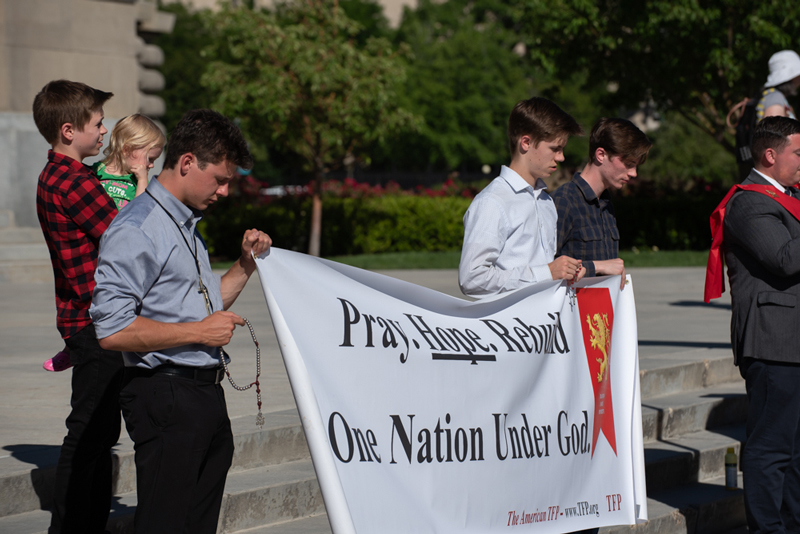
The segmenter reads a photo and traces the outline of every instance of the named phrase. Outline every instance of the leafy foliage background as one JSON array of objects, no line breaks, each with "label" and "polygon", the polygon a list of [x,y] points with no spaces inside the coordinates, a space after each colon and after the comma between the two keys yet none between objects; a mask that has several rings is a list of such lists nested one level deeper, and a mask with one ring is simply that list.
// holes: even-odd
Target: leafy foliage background
[{"label": "leafy foliage background", "polygon": [[[768,0],[521,0],[513,2],[498,0],[420,0],[416,9],[406,8],[398,29],[390,28],[376,0],[338,0],[349,20],[342,22],[354,48],[391,56],[403,63],[389,102],[415,118],[415,129],[388,127],[362,144],[355,170],[358,178],[387,186],[386,174],[471,178],[482,177],[481,166],[490,165],[493,173],[509,159],[505,130],[508,113],[517,101],[537,94],[550,98],[577,118],[588,132],[601,116],[627,116],[645,109],[661,126],[647,133],[655,144],[636,182],[614,196],[623,247],[646,245],[679,249],[708,247],[708,216],[737,176],[731,133],[723,123],[728,109],[742,98],[754,95],[766,79],[768,56],[782,48],[800,49],[800,4]],[[161,7],[179,14],[174,32],[156,39],[165,52],[167,127],[171,128],[185,110],[200,107],[222,107],[244,126],[257,161],[251,177],[259,185],[219,205],[209,214],[219,228],[263,224],[281,246],[302,250],[308,238],[309,199],[303,196],[267,202],[256,192],[271,184],[309,184],[313,178],[307,158],[301,157],[263,110],[288,110],[293,92],[280,93],[280,84],[246,83],[231,60],[231,53],[261,54],[252,7],[230,12],[224,28],[207,12],[192,12],[176,3]],[[322,255],[395,250],[457,250],[460,246],[460,224],[468,199],[397,195],[384,188],[381,198],[354,194],[352,199],[325,193]],[[551,188],[569,179],[587,160],[588,138],[570,139],[562,172],[553,176]],[[220,232],[216,246],[223,255],[225,234]],[[322,170],[329,175],[338,167],[328,162]]]}]

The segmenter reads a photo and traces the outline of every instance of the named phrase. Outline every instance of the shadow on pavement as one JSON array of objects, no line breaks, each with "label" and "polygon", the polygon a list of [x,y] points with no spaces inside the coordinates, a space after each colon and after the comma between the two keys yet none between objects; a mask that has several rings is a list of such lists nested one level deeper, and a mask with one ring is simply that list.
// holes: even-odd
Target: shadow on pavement
[{"label": "shadow on pavement", "polygon": [[28,444],[21,444],[17,445],[7,445],[2,448],[9,451],[12,457],[22,462],[37,466],[30,471],[30,477],[35,492],[39,500],[41,510],[49,510],[52,504],[55,474],[55,468],[60,452],[60,446]]},{"label": "shadow on pavement", "polygon": [[638,343],[641,346],[670,346],[681,347],[698,348],[721,349],[730,349],[731,347],[730,343],[720,342],[696,342],[686,341],[664,340],[639,340]]},{"label": "shadow on pavement", "polygon": [[4,445],[3,449],[10,452],[12,457],[23,462],[35,465],[40,468],[54,466],[58,459],[60,451],[60,446],[52,445],[20,444],[18,445]]},{"label": "shadow on pavement", "polygon": [[[31,480],[42,510],[50,510],[52,505],[56,466],[60,452],[60,446],[28,444],[2,446],[4,450],[9,451],[12,457],[22,462],[37,466],[30,471]],[[136,508],[123,503],[119,496],[114,496],[111,505],[111,514],[126,515]],[[119,468],[119,458],[115,455],[113,459],[114,463],[115,479]],[[112,483],[116,485],[116,480]]]},{"label": "shadow on pavement", "polygon": [[683,300],[683,301],[670,302],[670,306],[689,307],[700,307],[720,309],[731,310],[731,304],[725,304],[712,302],[710,303],[706,303],[703,301],[695,301]]}]

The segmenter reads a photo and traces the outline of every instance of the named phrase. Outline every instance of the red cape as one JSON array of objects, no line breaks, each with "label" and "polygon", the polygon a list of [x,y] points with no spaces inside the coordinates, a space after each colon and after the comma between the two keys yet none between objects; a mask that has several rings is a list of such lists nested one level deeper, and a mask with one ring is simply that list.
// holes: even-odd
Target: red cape
[{"label": "red cape", "polygon": [[733,186],[712,214],[710,218],[710,226],[713,239],[707,265],[704,299],[707,304],[712,299],[719,298],[725,290],[724,273],[724,260],[720,249],[723,239],[723,222],[727,204],[732,196],[739,190],[758,192],[768,196],[775,200],[800,222],[800,201],[780,191],[772,185],[761,185],[757,184],[745,185],[738,184]]}]

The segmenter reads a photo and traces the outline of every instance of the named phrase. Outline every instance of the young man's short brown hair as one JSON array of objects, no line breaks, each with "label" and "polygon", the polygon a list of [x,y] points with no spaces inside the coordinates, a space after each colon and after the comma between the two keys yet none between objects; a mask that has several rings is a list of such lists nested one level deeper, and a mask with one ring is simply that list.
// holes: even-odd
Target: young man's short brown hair
[{"label": "young man's short brown hair", "polygon": [[112,97],[113,93],[98,90],[82,83],[65,80],[56,80],[47,83],[36,96],[33,103],[33,113],[36,126],[47,142],[53,145],[59,140],[60,131],[63,124],[70,123],[81,132],[91,118],[92,113],[100,110],[105,102]]},{"label": "young man's short brown hair", "polygon": [[594,126],[590,134],[590,144],[589,153],[590,161],[596,163],[596,150],[602,147],[611,157],[618,156],[627,165],[640,165],[644,163],[652,143],[643,132],[630,121],[622,118],[601,118]]},{"label": "young man's short brown hair", "polygon": [[788,136],[800,134],[800,121],[788,117],[770,116],[761,120],[755,127],[751,144],[751,151],[754,162],[759,163],[764,155],[767,149],[771,148],[779,153],[790,143]]},{"label": "young man's short brown hair", "polygon": [[581,135],[585,132],[575,119],[550,100],[540,97],[534,97],[529,99],[518,102],[510,114],[508,122],[508,138],[510,151],[513,159],[520,138],[527,135],[532,139],[535,148],[543,141],[549,141],[572,135]]}]

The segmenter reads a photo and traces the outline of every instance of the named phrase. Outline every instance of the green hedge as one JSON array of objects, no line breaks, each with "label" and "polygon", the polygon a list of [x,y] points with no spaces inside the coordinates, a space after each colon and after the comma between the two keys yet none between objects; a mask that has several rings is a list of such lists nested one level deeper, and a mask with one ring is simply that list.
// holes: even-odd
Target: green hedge
[{"label": "green hedge", "polygon": [[[362,254],[402,251],[431,251],[460,250],[463,239],[462,217],[472,199],[461,197],[432,197],[393,195],[380,197],[358,198],[325,198],[323,204],[321,251],[323,256]],[[234,199],[225,199],[210,209],[200,228],[213,256],[233,258],[239,255],[240,237],[245,229],[256,227],[269,233],[275,245],[286,249],[307,251],[311,208],[311,199],[307,197],[290,197],[286,196],[263,205],[241,202]]]},{"label": "green hedge", "polygon": [[[472,199],[458,196],[438,196],[387,195],[380,197],[350,198],[324,198],[321,253],[325,256],[383,253],[387,252],[460,250],[463,239],[462,218]],[[649,197],[621,196],[613,199],[621,236],[621,249],[656,246],[663,250],[706,250],[710,245],[709,216],[722,197],[721,193],[710,193],[705,195]],[[211,252],[216,257],[234,258],[239,255],[240,238],[245,229],[256,227],[269,233],[277,247],[301,251],[307,251],[311,208],[311,198],[306,196],[287,196],[262,204],[249,203],[241,198],[227,198],[210,208],[201,228]]]},{"label": "green hedge", "polygon": [[632,196],[618,197],[613,200],[620,236],[620,248],[625,249],[657,246],[660,250],[709,250],[711,243],[709,221],[710,215],[724,196],[725,192],[710,192],[702,194],[674,194],[644,198]]}]

